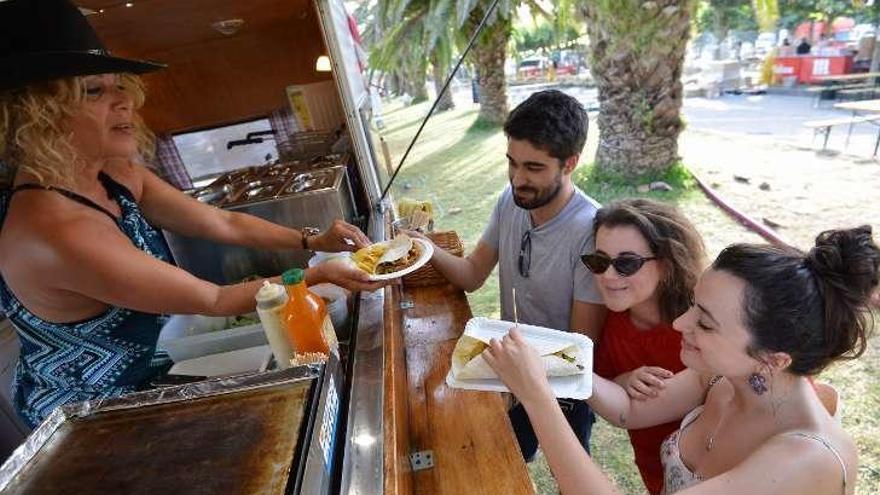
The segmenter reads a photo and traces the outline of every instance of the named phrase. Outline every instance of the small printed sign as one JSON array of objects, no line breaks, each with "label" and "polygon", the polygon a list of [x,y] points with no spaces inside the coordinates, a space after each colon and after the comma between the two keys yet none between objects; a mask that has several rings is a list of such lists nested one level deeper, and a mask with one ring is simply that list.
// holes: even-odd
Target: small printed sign
[{"label": "small printed sign", "polygon": [[817,76],[824,76],[830,74],[830,60],[826,58],[818,58],[813,60],[812,75]]},{"label": "small printed sign", "polygon": [[339,399],[334,380],[331,375],[328,384],[328,388],[324,410],[319,433],[319,444],[323,455],[325,472],[329,473],[331,469],[332,456],[339,408]]}]

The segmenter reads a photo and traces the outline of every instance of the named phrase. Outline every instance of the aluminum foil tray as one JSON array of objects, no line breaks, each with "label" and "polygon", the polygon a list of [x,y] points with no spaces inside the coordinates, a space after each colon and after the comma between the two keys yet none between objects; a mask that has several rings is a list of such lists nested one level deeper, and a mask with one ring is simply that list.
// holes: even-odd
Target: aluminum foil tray
[{"label": "aluminum foil tray", "polygon": [[63,406],[47,418],[0,468],[0,494],[43,494],[74,493],[83,495],[116,493],[137,494],[173,493],[178,494],[284,494],[299,451],[298,442],[308,418],[313,384],[320,374],[320,367],[309,366],[265,373],[234,376],[133,394],[116,399],[98,400]]}]

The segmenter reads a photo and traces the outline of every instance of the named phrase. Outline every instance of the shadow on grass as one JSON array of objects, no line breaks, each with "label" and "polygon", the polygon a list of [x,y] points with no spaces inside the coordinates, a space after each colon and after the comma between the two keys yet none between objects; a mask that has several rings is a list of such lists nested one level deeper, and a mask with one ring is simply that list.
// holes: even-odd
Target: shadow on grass
[{"label": "shadow on grass", "polygon": [[388,127],[383,130],[383,134],[386,135],[394,134],[410,128],[416,128],[421,123],[421,119],[416,119],[406,123],[398,125],[394,127]]},{"label": "shadow on grass", "polygon": [[[497,127],[495,128],[478,128],[471,126],[459,140],[453,143],[447,148],[433,152],[421,158],[409,171],[413,172],[419,169],[429,169],[438,173],[437,167],[443,167],[443,165],[461,165],[461,162],[479,154],[484,147],[487,141],[496,135],[498,131]],[[473,112],[466,112],[469,114]],[[461,117],[454,117],[457,119]],[[406,169],[410,168],[405,166]]]},{"label": "shadow on grass", "polygon": [[[503,125],[498,123],[490,122],[477,118],[466,131],[466,135],[480,135],[485,134],[492,135],[502,130]],[[477,109],[466,113],[472,114],[477,112]]]},{"label": "shadow on grass", "polygon": [[[467,111],[450,113],[450,111],[436,112],[434,113],[426,126],[426,130],[430,128],[430,124],[433,120],[451,115],[453,115],[445,120],[447,123],[467,118],[471,118],[479,110],[469,110]],[[387,136],[410,129],[413,129],[412,135],[408,136],[411,139],[417,128],[424,119],[424,114],[422,117],[396,126],[383,129],[383,134]],[[498,129],[496,126],[494,130]],[[427,109],[425,113],[426,116]]]}]

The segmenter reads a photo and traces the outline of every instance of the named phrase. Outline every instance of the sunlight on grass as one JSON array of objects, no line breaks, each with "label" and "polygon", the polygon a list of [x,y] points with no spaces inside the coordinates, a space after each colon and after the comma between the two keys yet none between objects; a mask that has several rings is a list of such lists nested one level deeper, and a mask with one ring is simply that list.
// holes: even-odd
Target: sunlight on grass
[{"label": "sunlight on grass", "polygon": [[[454,230],[460,235],[467,251],[473,249],[482,234],[498,196],[506,184],[506,141],[500,129],[471,128],[477,116],[475,111],[456,110],[435,115],[429,122],[398,177],[392,190],[395,198],[407,197],[432,200],[437,213],[436,226],[438,230]],[[861,464],[857,495],[880,494],[880,383],[871,378],[880,375],[880,340],[874,338],[867,354],[858,360],[835,366],[819,378],[836,386],[844,401],[843,424],[858,444]],[[671,176],[655,178],[667,181],[676,188],[672,193],[654,192],[644,194],[655,199],[672,202],[682,209],[703,234],[708,254],[712,259],[724,247],[735,242],[764,242],[760,238],[733,221],[690,184],[679,169]],[[624,494],[641,494],[645,491],[633,462],[631,446],[625,432],[599,420],[593,430],[592,448],[595,459]],[[407,107],[393,101],[382,109],[386,127],[384,133],[396,165],[429,108],[428,102]],[[576,173],[575,182],[587,193],[603,203],[621,197],[640,195],[633,184],[618,182],[595,173],[583,164]],[[474,316],[499,317],[498,274],[493,272],[482,289],[468,295]],[[528,468],[539,494],[557,494],[556,485],[543,457],[539,456]],[[592,157],[596,133],[592,131],[584,157]]]}]

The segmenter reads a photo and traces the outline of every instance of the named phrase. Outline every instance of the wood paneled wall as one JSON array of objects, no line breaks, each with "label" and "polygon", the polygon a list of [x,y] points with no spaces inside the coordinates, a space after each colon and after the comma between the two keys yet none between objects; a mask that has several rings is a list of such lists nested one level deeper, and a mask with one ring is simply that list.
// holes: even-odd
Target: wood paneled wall
[{"label": "wood paneled wall", "polygon": [[203,45],[184,46],[165,52],[150,54],[145,58],[161,61],[169,65],[168,69],[144,76],[148,86],[148,99],[142,113],[149,126],[158,133],[214,126],[267,114],[272,110],[286,103],[285,86],[332,79],[329,73],[319,73],[314,70],[316,58],[325,52],[320,30],[316,23],[310,22],[306,29],[278,26],[269,31],[219,40]]},{"label": "wood paneled wall", "polygon": [[[150,127],[157,132],[175,132],[223,125],[266,115],[274,109],[286,104],[285,86],[331,80],[331,74],[315,72],[316,57],[327,53],[314,7],[310,0],[181,0],[136,1],[133,9],[114,9],[88,18],[110,51],[121,56],[153,60],[168,64],[168,68],[143,76],[148,87],[147,102],[141,112]],[[246,22],[239,32],[230,36],[221,35],[209,26],[213,21],[241,16]],[[104,7],[103,0],[78,0],[79,5],[96,9]]]}]

